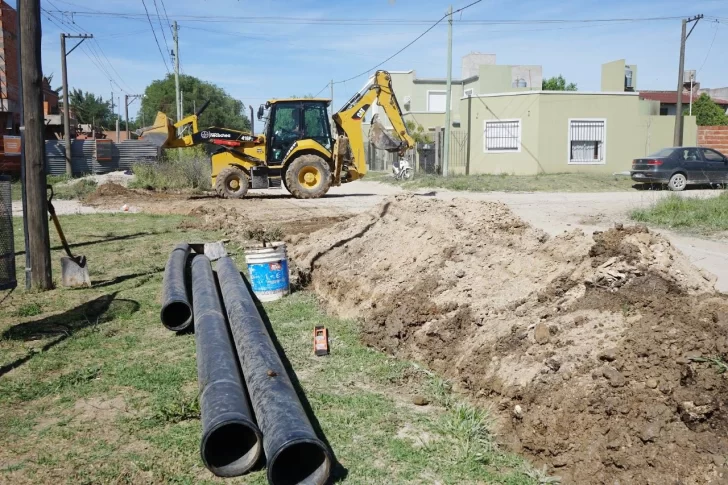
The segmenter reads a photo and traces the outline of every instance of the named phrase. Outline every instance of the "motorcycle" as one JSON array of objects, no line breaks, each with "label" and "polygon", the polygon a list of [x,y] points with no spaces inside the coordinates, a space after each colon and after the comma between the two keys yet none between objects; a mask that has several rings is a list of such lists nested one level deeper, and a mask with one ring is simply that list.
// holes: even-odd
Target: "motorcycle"
[{"label": "motorcycle", "polygon": [[408,160],[404,158],[400,158],[400,159],[392,163],[392,169],[393,175],[396,180],[408,180],[412,178],[413,174],[412,169]]}]

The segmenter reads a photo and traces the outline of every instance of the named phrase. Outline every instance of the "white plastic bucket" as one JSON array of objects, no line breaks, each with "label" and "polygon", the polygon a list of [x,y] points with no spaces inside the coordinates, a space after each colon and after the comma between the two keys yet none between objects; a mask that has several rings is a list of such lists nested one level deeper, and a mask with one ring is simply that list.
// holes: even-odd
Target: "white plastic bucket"
[{"label": "white plastic bucket", "polygon": [[246,248],[245,257],[251,284],[253,291],[259,300],[263,302],[273,301],[281,298],[289,293],[289,277],[287,253],[285,243],[275,243],[271,246],[258,248]]}]

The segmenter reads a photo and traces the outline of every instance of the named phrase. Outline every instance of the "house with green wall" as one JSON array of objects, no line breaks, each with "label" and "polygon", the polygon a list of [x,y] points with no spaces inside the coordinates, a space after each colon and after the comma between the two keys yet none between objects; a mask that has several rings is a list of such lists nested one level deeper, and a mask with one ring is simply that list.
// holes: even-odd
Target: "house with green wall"
[{"label": "house with green wall", "polygon": [[[452,100],[450,108],[453,140],[450,144],[450,173],[494,173],[527,174],[573,172],[615,173],[630,170],[632,159],[644,156],[673,144],[675,116],[660,116],[660,102],[640,99],[637,81],[637,66],[619,60],[602,65],[600,91],[544,91],[541,66],[521,65],[497,65],[493,54],[472,53],[463,58],[462,76],[452,80]],[[403,110],[405,119],[423,127],[438,148],[440,161],[445,119],[445,79],[417,78],[415,71],[396,71],[392,73],[394,90]],[[684,145],[697,144],[697,129],[694,117],[684,117]]]}]

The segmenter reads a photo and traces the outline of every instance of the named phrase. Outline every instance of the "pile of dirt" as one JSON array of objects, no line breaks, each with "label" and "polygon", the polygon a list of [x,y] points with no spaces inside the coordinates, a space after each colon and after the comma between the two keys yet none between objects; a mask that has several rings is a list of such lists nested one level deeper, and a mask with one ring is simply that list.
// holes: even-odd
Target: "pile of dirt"
[{"label": "pile of dirt", "polygon": [[444,201],[408,195],[390,199],[372,211],[315,233],[298,244],[290,252],[303,276],[337,315],[361,319],[363,338],[368,344],[400,356],[416,359],[455,381],[462,390],[500,410],[503,441],[570,483],[707,483],[728,471],[728,417],[725,411],[728,382],[712,364],[695,358],[727,354],[728,299],[713,292],[714,278],[697,270],[666,240],[642,227],[617,227],[590,237],[577,230],[553,238],[521,221],[503,204],[462,200]]},{"label": "pile of dirt", "polygon": [[99,201],[102,199],[115,198],[126,198],[130,199],[134,198],[138,198],[142,195],[119,184],[113,182],[109,182],[98,186],[96,190],[85,199],[85,203],[91,203]]}]

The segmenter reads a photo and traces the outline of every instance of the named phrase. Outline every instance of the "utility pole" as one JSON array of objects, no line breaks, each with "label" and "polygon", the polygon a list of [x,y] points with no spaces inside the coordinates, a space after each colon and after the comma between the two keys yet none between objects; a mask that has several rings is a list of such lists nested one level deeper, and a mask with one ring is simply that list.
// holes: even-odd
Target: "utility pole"
[{"label": "utility pole", "polygon": [[121,116],[120,105],[120,97],[118,97],[117,107],[118,113],[117,111],[116,126],[116,143],[120,143],[120,120]]},{"label": "utility pole", "polygon": [[[683,125],[682,102],[682,94],[684,87],[684,64],[686,40],[687,40],[699,21],[704,16],[701,14],[690,18],[682,20],[681,41],[679,60],[679,67],[677,93],[676,115],[673,146],[682,146],[683,142]],[[687,24],[695,22],[690,31],[686,33]]]},{"label": "utility pole", "polygon": [[[129,118],[129,113],[128,109],[129,105],[133,103],[137,99],[141,98],[145,95],[136,94],[138,95],[125,95],[125,108],[126,130],[126,140],[130,139]],[[128,100],[131,99],[131,101]]]},{"label": "utility pole", "polygon": [[44,155],[44,118],[42,104],[43,95],[42,90],[41,41],[41,9],[40,0],[25,0],[18,2],[21,66],[22,114],[24,124],[20,132],[24,134],[22,150],[26,166],[25,173],[25,188],[27,203],[27,212],[23,214],[27,220],[32,286],[44,290],[50,290],[53,286],[51,266],[46,194],[46,175]]},{"label": "utility pole", "polygon": [[443,176],[447,177],[448,175],[450,147],[451,127],[451,99],[452,91],[451,87],[452,79],[452,4],[449,8],[448,17],[448,43],[447,66],[446,96],[445,119],[445,135],[443,157],[443,165],[442,170]]},{"label": "utility pole", "polygon": [[176,101],[177,111],[177,121],[181,121],[181,102],[179,80],[179,54],[178,31],[178,26],[176,20],[173,23],[174,57],[175,63],[174,65],[175,81]]},{"label": "utility pole", "polygon": [[334,87],[334,83],[333,78],[330,82],[330,96],[331,100],[330,107],[331,117],[333,118],[334,111],[333,110]]},{"label": "utility pole", "polygon": [[[72,34],[60,33],[61,53],[62,81],[63,96],[64,116],[65,160],[66,158],[66,172],[68,176],[72,176],[72,152],[70,131],[69,96],[68,90],[67,63],[67,56],[71,54],[82,42],[88,38],[92,38],[93,34]],[[66,51],[66,38],[77,38],[81,40],[69,51]]]},{"label": "utility pole", "polygon": [[[32,289],[31,283],[32,271],[31,273],[30,250],[28,224],[27,186],[26,179],[26,162],[24,144],[24,115],[21,103],[20,114],[21,157],[20,155],[21,171],[22,203],[25,258],[25,266],[24,271],[25,275],[25,289],[28,290]],[[22,41],[18,36],[17,50],[18,48],[17,60],[17,64],[19,76],[18,91],[18,97],[22,104],[23,96],[22,75]],[[18,7],[16,18],[16,30],[20,36],[21,29],[20,25],[21,9]]]}]

